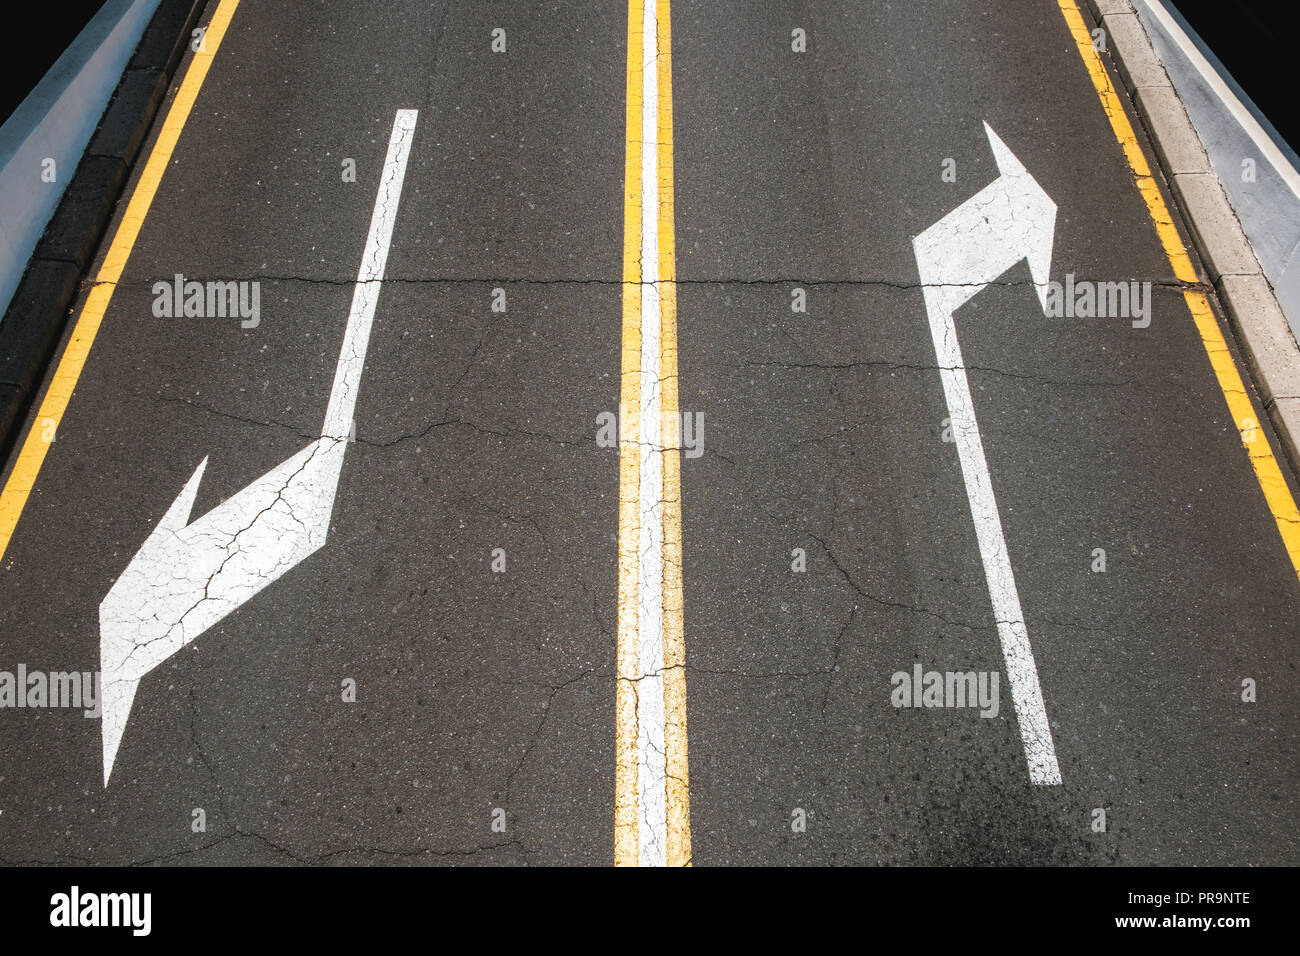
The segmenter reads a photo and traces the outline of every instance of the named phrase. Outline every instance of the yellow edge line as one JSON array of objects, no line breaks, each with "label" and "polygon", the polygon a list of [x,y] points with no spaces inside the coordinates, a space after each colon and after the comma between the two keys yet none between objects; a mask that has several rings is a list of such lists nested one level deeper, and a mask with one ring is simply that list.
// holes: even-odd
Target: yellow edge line
[{"label": "yellow edge line", "polygon": [[1199,280],[1175,227],[1119,96],[1113,86],[1081,15],[1075,0],[1057,0],[1077,45],[1116,137],[1124,152],[1168,258],[1178,279],[1187,282],[1195,282]]},{"label": "yellow edge line", "polygon": [[616,866],[639,865],[638,773],[636,677],[640,670],[638,645],[639,553],[639,445],[641,322],[640,264],[641,192],[641,118],[642,108],[643,16],[641,0],[629,0],[626,105],[626,140],[624,218],[623,299],[619,441],[618,625],[616,654],[614,861]]},{"label": "yellow edge line", "polygon": [[1300,513],[1270,446],[1268,439],[1254,421],[1255,412],[1236,365],[1205,294],[1198,291],[1186,291],[1184,295],[1205,347],[1233,419],[1240,431],[1243,443],[1295,571],[1300,577]]},{"label": "yellow edge line", "polygon": [[663,452],[662,480],[663,486],[663,635],[666,802],[666,862],[668,866],[690,866],[691,847],[687,737],[682,551],[676,276],[675,271],[674,184],[670,0],[657,0],[658,70],[658,232],[660,276],[660,372],[661,436],[671,436],[672,445]]},{"label": "yellow edge line", "polygon": [[204,51],[196,52],[174,100],[167,112],[159,134],[67,344],[0,498],[0,559],[5,554],[53,438],[64,415],[112,297],[191,109],[240,0],[222,0],[204,34]]},{"label": "yellow edge line", "polygon": [[[1296,574],[1300,577],[1300,514],[1268,441],[1255,424],[1253,406],[1205,293],[1188,289],[1184,295],[1232,417],[1237,427]],[[1090,75],[1113,130],[1125,154],[1176,277],[1185,282],[1197,282],[1196,273],[1180,239],[1124,109],[1094,45],[1075,0],[1057,0]]]}]

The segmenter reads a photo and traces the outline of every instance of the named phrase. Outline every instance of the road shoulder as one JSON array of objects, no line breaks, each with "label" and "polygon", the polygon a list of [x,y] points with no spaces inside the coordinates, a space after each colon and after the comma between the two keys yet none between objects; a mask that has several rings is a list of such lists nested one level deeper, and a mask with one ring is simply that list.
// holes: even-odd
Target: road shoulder
[{"label": "road shoulder", "polygon": [[190,34],[206,5],[206,0],[164,0],[149,22],[63,196],[31,258],[0,325],[0,457],[6,457],[15,450],[56,355],[81,286],[94,264],[95,254],[107,232],[155,118],[165,102],[168,88],[179,68]]},{"label": "road shoulder", "polygon": [[1173,193],[1232,332],[1247,361],[1253,381],[1295,473],[1300,473],[1300,350],[1269,283],[1208,160],[1200,140],[1130,0],[1087,0],[1086,6],[1096,24],[1105,29],[1107,49],[1115,64],[1121,84],[1155,147],[1155,156]]}]

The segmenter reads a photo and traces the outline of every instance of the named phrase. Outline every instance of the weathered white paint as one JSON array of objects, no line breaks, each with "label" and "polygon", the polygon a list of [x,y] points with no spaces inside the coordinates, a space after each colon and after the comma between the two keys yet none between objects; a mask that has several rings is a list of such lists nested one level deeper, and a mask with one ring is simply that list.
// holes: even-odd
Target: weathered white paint
[{"label": "weathered white paint", "polygon": [[954,311],[1022,259],[1027,259],[1041,305],[1046,308],[1046,293],[1053,242],[1056,205],[986,123],[985,129],[1001,175],[995,181],[913,240],[932,336],[1005,662],[1031,779],[1036,784],[1060,784],[1061,778],[1036,668],[997,507],[953,319]]},{"label": "weathered white paint", "polygon": [[201,462],[185,487],[100,605],[101,640],[103,775],[107,786],[140,679],[325,544],[365,357],[418,114],[416,110],[400,110],[394,124],[321,437],[192,523],[186,524],[208,459]]}]

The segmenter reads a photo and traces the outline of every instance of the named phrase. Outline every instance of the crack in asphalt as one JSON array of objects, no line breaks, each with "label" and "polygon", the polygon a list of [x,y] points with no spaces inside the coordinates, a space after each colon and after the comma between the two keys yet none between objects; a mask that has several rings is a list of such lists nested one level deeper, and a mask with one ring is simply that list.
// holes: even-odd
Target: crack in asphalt
[{"label": "crack in asphalt", "polygon": [[505,795],[505,806],[509,808],[514,780],[522,768],[532,750],[535,746],[548,719],[551,707],[558,695],[571,686],[598,673],[594,670],[587,670],[562,683],[551,688],[551,693],[543,706],[541,715],[528,740],[525,744],[523,752],[515,766],[508,775],[504,789]]},{"label": "crack in asphalt", "polygon": [[809,536],[818,542],[834,567],[848,584],[860,597],[877,605],[924,615],[942,622],[947,625],[957,627],[974,632],[996,629],[997,621],[987,625],[979,625],[948,618],[934,610],[923,606],[888,600],[870,592],[861,587],[841,563],[824,539],[810,532]]},{"label": "crack in asphalt", "polygon": [[[380,846],[343,847],[314,854],[304,854],[259,832],[242,827],[232,816],[227,805],[223,784],[197,733],[198,703],[195,689],[192,683],[188,695],[190,703],[189,740],[199,761],[212,780],[217,800],[217,817],[231,832],[195,847],[190,847],[152,857],[132,859],[123,866],[146,866],[169,861],[205,851],[239,838],[253,840],[301,864],[321,863],[344,855],[371,854],[394,858],[445,857],[468,857],[484,852],[515,846],[526,861],[531,852],[519,837],[464,849],[419,848],[408,850],[397,850]],[[89,863],[89,859],[66,857]],[[41,865],[41,861],[34,861],[33,865]]]},{"label": "crack in asphalt", "polygon": [[[810,278],[794,276],[764,277],[723,276],[664,280],[630,280],[619,278],[562,276],[496,276],[476,275],[454,276],[387,276],[369,281],[379,284],[414,285],[545,286],[594,286],[614,288],[669,285],[678,287],[747,286],[765,287],[796,286],[807,288],[883,288],[906,291],[934,288],[1037,288],[1036,282],[1024,279],[1000,279],[985,281],[933,283],[880,277],[832,277]],[[254,281],[274,283],[353,287],[358,283],[356,277],[306,276],[254,271],[240,276],[222,275],[220,281]],[[1214,286],[1205,282],[1129,277],[1126,282],[1149,282],[1152,287],[1179,292],[1199,292],[1215,296]],[[151,289],[157,279],[120,279],[116,282],[89,282],[87,288],[103,285],[119,288],[142,290]],[[1076,275],[1075,283],[1111,281]],[[208,281],[208,276],[186,275],[188,281]],[[1092,321],[1101,317],[1078,317],[1078,321]]]}]

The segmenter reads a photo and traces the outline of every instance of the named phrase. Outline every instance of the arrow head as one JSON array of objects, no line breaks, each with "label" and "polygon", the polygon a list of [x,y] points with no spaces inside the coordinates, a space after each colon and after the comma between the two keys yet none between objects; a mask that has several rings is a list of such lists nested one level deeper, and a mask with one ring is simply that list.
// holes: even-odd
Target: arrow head
[{"label": "arrow head", "polygon": [[146,674],[324,545],[346,445],[345,441],[321,437],[191,523],[189,517],[207,462],[203,461],[100,604],[103,757],[105,786],[128,719],[138,683]]},{"label": "arrow head", "polygon": [[163,534],[176,534],[188,524],[194,501],[209,459],[205,457],[197,467],[195,471],[142,548],[142,552],[154,539]]},{"label": "arrow head", "polygon": [[140,577],[142,567],[169,567],[164,560],[168,542],[174,542],[187,524],[208,461],[205,457],[151,534],[145,541],[125,573],[117,580],[100,605],[101,646],[101,723],[104,783],[106,787],[131,709],[139,680],[149,668],[141,662],[132,668],[132,656],[136,653],[141,632],[132,610],[138,585],[133,578]]},{"label": "arrow head", "polygon": [[1049,280],[1057,206],[986,121],[983,125],[998,167],[1014,221],[1020,228],[1017,234],[1023,256],[1027,259],[1041,307],[1046,311],[1047,284]]}]

